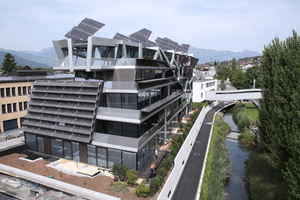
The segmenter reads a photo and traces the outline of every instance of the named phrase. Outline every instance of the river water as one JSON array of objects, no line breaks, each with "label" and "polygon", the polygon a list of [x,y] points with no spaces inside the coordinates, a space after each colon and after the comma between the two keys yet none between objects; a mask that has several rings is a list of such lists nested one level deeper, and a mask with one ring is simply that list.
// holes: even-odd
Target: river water
[{"label": "river water", "polygon": [[[228,200],[248,200],[248,196],[246,192],[244,183],[245,177],[245,166],[244,162],[247,160],[248,156],[248,152],[244,151],[240,148],[238,143],[237,140],[227,139],[226,138],[226,142],[230,156],[231,161],[232,165],[232,170],[230,179],[228,184],[226,188],[225,187],[225,192],[228,194],[225,199]],[[238,128],[234,122],[232,118],[232,113],[230,112],[226,112],[223,118],[225,122],[227,122],[229,126],[230,126],[232,131],[237,132],[238,132]]]}]

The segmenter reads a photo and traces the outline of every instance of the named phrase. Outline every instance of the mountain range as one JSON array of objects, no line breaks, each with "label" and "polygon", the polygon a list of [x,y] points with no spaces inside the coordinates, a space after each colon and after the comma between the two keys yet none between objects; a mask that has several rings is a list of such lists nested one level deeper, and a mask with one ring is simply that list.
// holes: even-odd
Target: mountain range
[{"label": "mountain range", "polygon": [[[4,59],[4,55],[7,53],[11,53],[14,57],[16,61],[18,66],[25,66],[27,65],[33,68],[37,67],[41,67],[45,68],[52,67],[52,61],[58,59],[55,51],[53,47],[49,47],[37,52],[33,51],[18,51],[2,49],[0,47],[0,60],[1,66]],[[205,63],[217,61],[221,61],[232,60],[232,58],[237,58],[235,59],[250,57],[258,56],[262,55],[259,52],[246,50],[241,52],[235,52],[227,50],[223,50],[219,51],[210,49],[205,49],[190,47],[189,51],[188,53],[192,54],[199,59],[199,63]]]}]

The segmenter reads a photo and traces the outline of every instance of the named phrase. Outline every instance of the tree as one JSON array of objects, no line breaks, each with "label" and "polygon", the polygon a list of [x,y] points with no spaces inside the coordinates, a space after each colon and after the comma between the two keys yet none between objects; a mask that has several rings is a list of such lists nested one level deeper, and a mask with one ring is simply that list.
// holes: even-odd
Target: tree
[{"label": "tree", "polygon": [[224,66],[217,66],[216,69],[217,79],[220,80],[225,80],[229,77],[231,76],[231,71],[230,67]]},{"label": "tree", "polygon": [[232,60],[232,71],[234,72],[236,69],[237,64],[236,63],[236,59],[234,57]]},{"label": "tree", "polygon": [[9,73],[14,71],[17,65],[16,61],[15,60],[13,55],[9,53],[7,53],[6,55],[5,53],[4,59],[2,63],[2,70],[4,74],[9,74]]},{"label": "tree", "polygon": [[255,78],[255,88],[260,88],[261,82],[261,77],[260,66],[256,65],[257,66],[254,66],[250,68],[248,68],[245,75],[245,79],[244,83],[245,89],[248,89],[253,88],[253,83]]},{"label": "tree", "polygon": [[245,89],[245,73],[243,73],[241,69],[235,69],[237,70],[233,71],[231,78],[231,82],[233,86],[237,89]]},{"label": "tree", "polygon": [[259,126],[260,130],[261,142],[264,148],[269,151],[274,165],[279,171],[282,178],[287,182],[289,189],[289,199],[300,199],[300,140],[300,92],[300,38],[294,30],[293,32],[293,36],[288,38],[282,43],[277,37],[267,46],[264,47],[263,55],[261,61],[261,73],[262,77],[261,81],[262,97],[260,104],[261,109],[259,115],[260,124]]}]

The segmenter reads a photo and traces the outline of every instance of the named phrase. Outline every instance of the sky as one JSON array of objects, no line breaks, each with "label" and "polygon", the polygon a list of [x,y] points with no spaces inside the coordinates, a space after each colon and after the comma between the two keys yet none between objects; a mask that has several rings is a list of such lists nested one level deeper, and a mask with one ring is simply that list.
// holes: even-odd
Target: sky
[{"label": "sky", "polygon": [[117,32],[127,36],[144,28],[153,31],[149,39],[153,41],[158,37],[166,37],[180,44],[189,44],[194,47],[203,49],[226,50],[237,52],[246,50],[262,52],[264,46],[269,44],[276,36],[282,41],[291,36],[294,29],[300,36],[300,0],[294,0],[146,0],[74,0],[12,0],[8,1],[0,0],[0,48],[11,50],[39,51],[53,46],[52,41],[65,39],[65,34],[80,23],[82,19],[89,18],[104,23],[104,27],[93,35],[97,37],[112,38]]}]

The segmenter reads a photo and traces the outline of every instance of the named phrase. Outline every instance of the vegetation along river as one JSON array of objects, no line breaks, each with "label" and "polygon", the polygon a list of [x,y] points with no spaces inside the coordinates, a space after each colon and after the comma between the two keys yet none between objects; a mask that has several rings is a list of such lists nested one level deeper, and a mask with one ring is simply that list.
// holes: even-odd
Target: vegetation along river
[{"label": "vegetation along river", "polygon": [[230,139],[238,135],[238,128],[234,122],[232,118],[232,112],[225,112],[223,118],[226,123],[231,127],[231,131],[232,131],[227,137],[226,142],[230,156],[230,158],[232,165],[231,178],[230,176],[229,182],[225,190],[228,195],[226,197],[227,200],[248,200],[248,196],[246,192],[244,183],[245,177],[245,161],[247,160],[248,156],[248,152],[241,149],[237,140],[233,139]]}]

